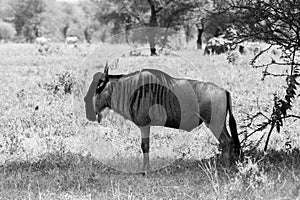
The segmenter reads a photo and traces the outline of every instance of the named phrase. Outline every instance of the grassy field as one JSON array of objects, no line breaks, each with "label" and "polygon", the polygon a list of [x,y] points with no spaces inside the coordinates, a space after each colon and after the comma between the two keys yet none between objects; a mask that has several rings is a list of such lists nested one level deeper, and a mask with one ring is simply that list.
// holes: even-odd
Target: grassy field
[{"label": "grassy field", "polygon": [[[100,125],[86,120],[83,98],[94,73],[102,70],[106,61],[111,62],[111,74],[127,73],[144,68],[153,68],[162,70],[176,77],[183,77],[214,82],[232,92],[233,111],[238,123],[238,132],[249,133],[252,129],[244,127],[247,114],[254,114],[259,110],[269,115],[272,110],[272,96],[274,92],[282,93],[284,80],[271,78],[261,81],[263,69],[254,69],[249,66],[250,55],[240,56],[233,64],[229,64],[225,55],[211,56],[203,56],[203,52],[186,49],[173,53],[167,52],[157,57],[148,57],[148,50],[142,48],[136,53],[131,46],[102,44],[98,45],[89,45],[81,44],[76,48],[62,44],[53,44],[46,52],[38,51],[39,47],[33,44],[0,44],[0,51],[0,102],[0,199],[300,199],[300,136],[299,121],[287,120],[281,132],[272,134],[267,155],[261,152],[264,143],[264,139],[256,151],[246,151],[246,160],[234,169],[225,169],[218,157],[217,141],[204,125],[189,133],[160,127],[153,127],[151,135],[151,161],[153,171],[144,176],[139,173],[141,169],[140,133],[133,124],[110,112]],[[250,137],[243,145],[248,145],[260,138],[268,129]],[[300,101],[294,103],[294,112],[300,116]],[[285,141],[290,141],[292,149],[286,149]],[[245,135],[241,134],[241,141]]]}]

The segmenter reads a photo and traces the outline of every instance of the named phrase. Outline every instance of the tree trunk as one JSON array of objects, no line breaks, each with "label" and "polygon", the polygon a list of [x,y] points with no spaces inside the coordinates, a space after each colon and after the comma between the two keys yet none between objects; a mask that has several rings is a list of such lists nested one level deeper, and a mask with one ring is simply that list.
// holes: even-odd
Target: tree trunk
[{"label": "tree trunk", "polygon": [[153,56],[157,55],[155,45],[155,27],[157,27],[158,23],[157,24],[157,19],[156,15],[158,11],[155,8],[155,6],[153,0],[148,0],[148,2],[150,5],[151,11],[151,15],[149,25],[151,27],[149,31],[147,32],[148,40],[149,38],[150,50],[151,56]]},{"label": "tree trunk", "polygon": [[197,39],[197,49],[202,49],[202,37],[204,30],[204,22],[202,21],[201,23],[196,25],[197,27],[198,32]]},{"label": "tree trunk", "polygon": [[40,32],[38,26],[33,26],[33,30],[34,32],[35,38],[40,37]]},{"label": "tree trunk", "polygon": [[89,44],[91,43],[91,36],[87,27],[86,27],[84,31],[84,34],[86,42]]},{"label": "tree trunk", "polygon": [[69,24],[67,23],[63,29],[63,31],[62,29],[64,37],[66,40],[68,30],[69,28]]},{"label": "tree trunk", "polygon": [[125,27],[125,40],[128,45],[129,43],[129,37],[130,25],[126,24]]},{"label": "tree trunk", "polygon": [[129,36],[132,23],[132,20],[130,16],[124,16],[126,17],[125,22],[125,40],[128,45],[129,43]]},{"label": "tree trunk", "polygon": [[202,39],[203,29],[202,28],[200,29],[198,28],[197,43],[197,49],[202,49]]},{"label": "tree trunk", "polygon": [[186,43],[189,43],[191,39],[191,29],[190,24],[186,24],[184,27],[185,35]]}]

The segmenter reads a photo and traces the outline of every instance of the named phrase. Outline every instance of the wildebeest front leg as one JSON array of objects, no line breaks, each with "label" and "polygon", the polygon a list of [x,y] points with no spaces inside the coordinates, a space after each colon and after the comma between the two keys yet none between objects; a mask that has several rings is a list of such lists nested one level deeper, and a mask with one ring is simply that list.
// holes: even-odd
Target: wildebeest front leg
[{"label": "wildebeest front leg", "polygon": [[143,166],[142,171],[146,173],[146,172],[150,170],[149,158],[150,140],[150,126],[145,126],[147,127],[140,127],[141,135],[141,146],[143,154]]}]

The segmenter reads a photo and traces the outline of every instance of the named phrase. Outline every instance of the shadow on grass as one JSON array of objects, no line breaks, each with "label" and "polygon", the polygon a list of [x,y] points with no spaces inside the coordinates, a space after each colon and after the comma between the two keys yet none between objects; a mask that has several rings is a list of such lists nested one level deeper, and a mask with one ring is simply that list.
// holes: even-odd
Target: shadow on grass
[{"label": "shadow on grass", "polygon": [[[92,169],[100,173],[126,174],[136,174],[134,173],[129,173],[116,170],[103,164],[98,160],[90,156],[91,155],[85,156],[79,154],[68,152],[63,154],[59,153],[50,153],[40,157],[40,158],[33,161],[26,161],[20,162],[16,161],[10,162],[6,162],[4,165],[0,166],[0,172],[4,173],[13,173],[23,171],[46,173],[53,170],[74,170],[79,168]],[[272,165],[276,165],[279,167],[282,165],[293,167],[291,166],[300,166],[300,149],[294,149],[288,152],[283,150],[279,151],[271,150],[266,153],[262,151],[257,150],[247,151],[245,153],[245,159],[251,159],[265,166]],[[152,173],[161,173],[165,171],[168,171],[173,174],[179,173],[188,170],[199,170],[199,164],[204,163],[215,161],[218,169],[225,168],[224,162],[222,160],[220,155],[216,156],[209,159],[205,159],[200,161],[191,159],[178,159],[169,165],[161,169],[151,172]],[[231,169],[235,168],[233,165]]]},{"label": "shadow on grass", "polygon": [[[50,198],[49,193],[59,194],[67,192],[74,194],[91,194],[91,190],[96,198],[107,199],[112,195],[117,195],[113,192],[121,192],[128,189],[135,195],[138,196],[157,189],[158,185],[163,188],[163,192],[172,189],[178,195],[181,190],[190,191],[190,195],[194,198],[204,199],[200,190],[209,195],[207,198],[243,198],[247,195],[253,197],[260,195],[269,198],[275,197],[279,192],[290,190],[290,192],[285,195],[289,197],[298,197],[300,185],[300,152],[297,148],[289,152],[279,151],[269,151],[268,155],[259,151],[245,152],[246,157],[245,161],[230,169],[225,168],[221,160],[216,157],[201,161],[197,160],[179,159],[163,169],[151,172],[144,176],[140,174],[133,174],[117,171],[104,165],[99,161],[90,156],[83,156],[79,154],[67,153],[59,154],[48,154],[35,161],[5,163],[0,169],[0,197],[10,198],[21,197],[26,197],[30,194],[33,199],[43,194]],[[274,192],[270,195],[265,196],[267,192]],[[285,177],[281,181],[280,177]],[[157,197],[155,193],[153,197]],[[10,196],[13,194],[17,196]]]}]

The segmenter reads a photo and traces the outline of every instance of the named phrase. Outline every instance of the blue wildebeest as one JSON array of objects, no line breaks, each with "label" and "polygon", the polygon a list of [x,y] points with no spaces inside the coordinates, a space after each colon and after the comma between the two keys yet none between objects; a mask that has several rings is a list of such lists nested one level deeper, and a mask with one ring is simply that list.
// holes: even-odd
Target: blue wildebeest
[{"label": "blue wildebeest", "polygon": [[[101,122],[104,108],[108,108],[113,110],[134,123],[140,128],[141,134],[141,147],[143,154],[143,172],[149,171],[149,150],[150,126],[162,126],[189,131],[197,127],[204,122],[219,141],[222,149],[225,162],[227,166],[239,158],[241,151],[235,120],[232,113],[231,100],[230,93],[212,83],[202,82],[194,80],[174,78],[161,71],[152,69],[146,69],[125,75],[108,75],[108,67],[107,64],[103,73],[99,72],[94,75],[93,80],[84,99],[86,111],[86,116],[88,120]],[[227,112],[229,115],[229,124],[231,137],[226,128],[226,118]]]},{"label": "blue wildebeest", "polygon": [[43,46],[44,46],[50,43],[51,41],[51,39],[46,37],[38,37],[35,39],[35,43],[40,45]]},{"label": "blue wildebeest", "polygon": [[73,47],[77,47],[77,46],[79,39],[77,36],[68,36],[70,37],[66,37],[65,42],[67,44],[71,44],[75,46]]},{"label": "blue wildebeest", "polygon": [[208,40],[206,46],[204,50],[204,55],[214,54],[218,54],[225,53],[231,50],[234,50],[238,45],[240,49],[244,47],[239,45],[236,42],[238,35],[238,31],[231,26],[227,28],[223,34],[216,36],[218,37],[213,37]]},{"label": "blue wildebeest", "polygon": [[221,37],[214,37],[209,39],[204,50],[204,55],[217,54],[225,53],[225,52],[229,51],[230,47],[230,43],[232,42],[228,40]]}]

